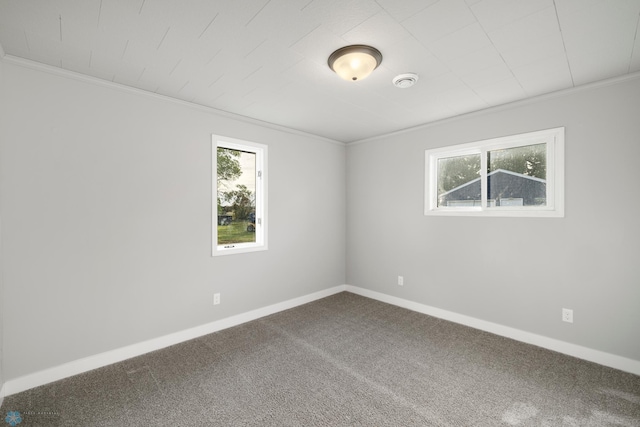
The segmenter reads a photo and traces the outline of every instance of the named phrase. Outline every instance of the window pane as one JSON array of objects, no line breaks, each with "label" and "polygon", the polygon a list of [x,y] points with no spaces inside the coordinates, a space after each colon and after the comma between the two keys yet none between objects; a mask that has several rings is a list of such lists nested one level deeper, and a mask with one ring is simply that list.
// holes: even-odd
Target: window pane
[{"label": "window pane", "polygon": [[217,204],[218,224],[217,229],[218,245],[229,245],[241,243],[252,243],[256,242],[255,210],[256,206],[256,153],[218,147],[217,152]]},{"label": "window pane", "polygon": [[489,151],[487,153],[487,184],[488,198],[497,201],[493,206],[546,206],[546,143]]},{"label": "window pane", "polygon": [[425,215],[505,217],[564,217],[564,128],[560,127],[517,135],[513,135],[451,146],[425,150],[425,198],[424,211]]},{"label": "window pane", "polygon": [[480,154],[474,154],[470,155],[442,158],[437,159],[437,183],[438,207],[448,206],[451,207],[459,207],[480,206],[481,197],[480,178]]}]

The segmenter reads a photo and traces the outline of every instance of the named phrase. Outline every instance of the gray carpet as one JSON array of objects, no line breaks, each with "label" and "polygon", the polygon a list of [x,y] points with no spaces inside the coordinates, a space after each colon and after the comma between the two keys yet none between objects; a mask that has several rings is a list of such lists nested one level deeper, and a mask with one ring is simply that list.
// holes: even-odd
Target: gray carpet
[{"label": "gray carpet", "polygon": [[640,377],[549,351],[348,293],[341,293],[294,309],[8,397],[1,408],[3,418],[10,410],[22,413],[21,426],[455,426],[594,426],[640,427]]}]

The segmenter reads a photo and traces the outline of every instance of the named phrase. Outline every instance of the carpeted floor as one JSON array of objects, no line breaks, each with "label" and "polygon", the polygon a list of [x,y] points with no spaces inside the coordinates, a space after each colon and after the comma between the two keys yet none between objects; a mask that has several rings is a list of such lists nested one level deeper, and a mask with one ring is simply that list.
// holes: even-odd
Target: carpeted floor
[{"label": "carpeted floor", "polygon": [[22,420],[18,427],[39,426],[449,426],[640,427],[640,377],[584,361],[348,293],[341,293],[294,309],[5,398],[1,411],[3,417],[10,411],[20,411]]}]

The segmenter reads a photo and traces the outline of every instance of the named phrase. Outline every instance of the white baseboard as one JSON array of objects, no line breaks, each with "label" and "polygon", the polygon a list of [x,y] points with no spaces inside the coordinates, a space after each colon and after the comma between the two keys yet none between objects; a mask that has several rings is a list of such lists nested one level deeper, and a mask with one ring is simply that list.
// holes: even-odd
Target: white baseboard
[{"label": "white baseboard", "polygon": [[634,374],[640,376],[640,361],[634,360],[550,338],[426,305],[381,293],[349,285],[342,285],[268,306],[192,328],[139,343],[84,358],[7,381],[0,388],[0,406],[4,397],[55,381],[138,356],[192,339],[232,327],[345,291],[467,326],[586,360]]},{"label": "white baseboard", "polygon": [[4,400],[5,394],[5,385],[3,382],[0,386],[0,408],[2,405]]},{"label": "white baseboard", "polygon": [[540,347],[606,366],[637,375],[640,375],[640,361],[565,342],[551,338],[505,326],[422,304],[370,290],[349,285],[345,285],[345,290],[349,292],[425,314],[453,322]]},{"label": "white baseboard", "polygon": [[232,327],[311,302],[346,290],[346,284],[335,287],[254,310],[199,326],[146,341],[77,360],[7,381],[3,386],[3,392],[2,396],[15,394],[39,386],[131,358],[212,333]]}]

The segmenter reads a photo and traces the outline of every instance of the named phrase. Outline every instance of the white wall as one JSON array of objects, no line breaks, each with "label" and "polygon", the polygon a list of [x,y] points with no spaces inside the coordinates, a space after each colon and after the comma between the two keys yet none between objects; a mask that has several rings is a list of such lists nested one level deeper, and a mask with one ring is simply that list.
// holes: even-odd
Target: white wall
[{"label": "white wall", "polygon": [[[640,78],[636,75],[634,79],[570,92],[463,117],[349,146],[347,150],[347,283],[352,285],[445,310],[635,360],[640,360],[640,224],[637,217],[640,210]],[[425,149],[562,126],[566,127],[566,218],[501,218],[427,217],[423,216],[424,156]],[[574,324],[560,322],[562,307],[574,309]],[[397,275],[403,275],[405,283],[401,288],[397,284]]]},{"label": "white wall", "polygon": [[[56,72],[25,67],[22,62],[5,58],[4,75],[6,93],[0,104],[4,125],[1,133],[2,203],[4,275],[4,377],[6,381],[65,363],[193,327],[345,283],[345,150],[344,145],[247,122],[158,98],[66,76]],[[269,146],[269,251],[211,258],[211,133],[264,143]],[[221,293],[222,305],[212,307],[213,292]]]},{"label": "white wall", "polygon": [[[4,273],[3,267],[2,238],[2,194],[0,191],[0,405],[1,407],[4,395],[4,372],[3,368],[4,362],[3,352],[4,332],[3,334],[4,328],[3,324],[4,318],[4,307],[5,301],[3,289],[4,289],[3,279]],[[4,56],[4,52],[2,47],[0,44],[0,100],[5,99],[3,72],[4,65],[2,59]],[[0,114],[0,129],[4,128],[4,120],[2,114]],[[3,175],[0,160],[0,188],[2,188],[2,177]],[[0,131],[0,144],[2,143],[3,135],[2,131]]]},{"label": "white wall", "polygon": [[[0,98],[0,207],[4,293],[0,307],[0,357],[0,382],[308,294],[345,283],[640,361],[640,286],[640,234],[637,161],[640,156],[640,78],[541,99],[348,146],[243,121],[166,100],[30,67],[6,58],[0,64],[5,91]],[[424,149],[561,126],[566,126],[566,217],[562,219],[508,218],[455,218],[422,216]],[[211,258],[211,132],[255,141],[269,145],[269,252]],[[574,308],[575,324],[560,322],[560,308]],[[213,292],[222,293],[222,304],[214,308],[211,303]],[[405,277],[405,286],[396,286],[396,275]]]}]

